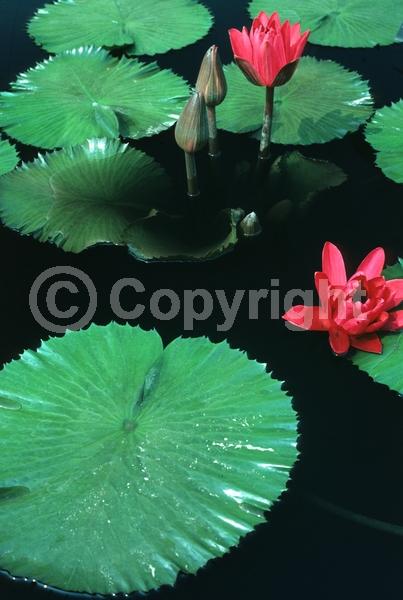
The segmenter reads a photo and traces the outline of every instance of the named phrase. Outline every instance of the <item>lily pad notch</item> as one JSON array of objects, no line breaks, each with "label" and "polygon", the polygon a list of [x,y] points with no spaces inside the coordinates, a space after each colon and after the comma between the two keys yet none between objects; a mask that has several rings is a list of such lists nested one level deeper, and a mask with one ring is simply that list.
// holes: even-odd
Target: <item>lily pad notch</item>
[{"label": "lily pad notch", "polygon": [[213,23],[212,14],[204,5],[194,0],[120,0],[58,0],[39,9],[28,25],[28,31],[38,44],[50,52],[57,53],[90,45],[108,47],[124,47],[128,56],[141,55],[153,55],[163,53],[192,44],[207,35]]},{"label": "lily pad notch", "polygon": [[81,47],[47,59],[19,76],[11,86],[11,92],[0,92],[0,126],[13,138],[25,144],[47,149],[78,145],[89,139],[99,137],[116,138],[120,136],[135,139],[152,136],[172,126],[176,121],[189,95],[189,87],[183,79],[169,70],[159,68],[156,63],[145,64],[135,59],[114,58],[104,49],[93,47]]}]

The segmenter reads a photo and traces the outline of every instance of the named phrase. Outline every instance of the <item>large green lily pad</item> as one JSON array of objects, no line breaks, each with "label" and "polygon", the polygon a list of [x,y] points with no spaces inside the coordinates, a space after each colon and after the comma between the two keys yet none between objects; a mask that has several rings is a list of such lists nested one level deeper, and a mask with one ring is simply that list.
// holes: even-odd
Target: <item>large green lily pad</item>
[{"label": "large green lily pad", "polygon": [[179,572],[194,573],[211,558],[219,557],[265,519],[264,513],[285,489],[290,470],[296,458],[296,418],[289,398],[265,371],[265,365],[249,360],[242,352],[230,349],[226,343],[214,344],[204,338],[175,340],[164,350],[158,333],[113,324],[73,333],[44,342],[37,352],[28,351],[0,372],[0,395],[9,405],[0,405],[0,567],[17,576],[25,576],[65,590],[105,593],[144,591],[174,583]]},{"label": "large green lily pad", "polygon": [[385,106],[377,111],[366,128],[366,139],[377,152],[377,164],[387,177],[399,183],[403,183],[403,138],[402,134],[403,128],[403,100],[389,106]]},{"label": "large green lily pad", "polygon": [[395,43],[400,26],[403,21],[403,4],[394,0],[283,0],[279,2],[275,0],[252,0],[249,10],[252,17],[256,16],[262,10],[269,13],[278,11],[282,19],[289,19],[293,22],[300,22],[303,30],[310,29],[311,33],[309,41],[316,44],[330,46],[353,47],[370,47],[378,45],[387,45]]},{"label": "large green lily pad", "polygon": [[[336,62],[319,60],[311,57],[302,57],[295,74],[288,84],[276,88],[272,139],[275,143],[304,145],[327,142],[335,138],[341,138],[349,132],[357,129],[368,119],[372,112],[372,99],[368,85],[356,72],[348,71]],[[219,126],[231,132],[242,133],[261,130],[265,97],[265,88],[251,85],[234,62],[224,68],[228,84],[228,95],[226,101],[219,108]]]},{"label": "large green lily pad", "polygon": [[128,55],[135,55],[164,53],[193,43],[206,35],[212,25],[213,19],[208,9],[194,0],[119,0],[58,0],[39,9],[29,24],[28,30],[38,43],[50,52],[56,53],[88,45],[111,47],[125,46]]},{"label": "large green lily pad", "polygon": [[0,176],[5,174],[11,171],[15,168],[19,161],[19,156],[17,151],[15,147],[7,140],[0,138]]},{"label": "large green lily pad", "polygon": [[360,369],[365,371],[377,382],[385,385],[403,395],[403,371],[402,367],[403,361],[403,332],[384,335],[382,339],[383,347],[383,353],[379,355],[363,352],[356,352],[353,356],[352,360]]},{"label": "large green lily pad", "polygon": [[51,241],[66,251],[79,252],[97,243],[125,244],[125,230],[136,220],[147,215],[156,206],[165,206],[169,193],[169,180],[160,166],[150,157],[117,141],[98,139],[91,140],[82,146],[68,148],[41,156],[32,163],[25,165],[0,179],[0,215],[5,225],[24,234],[31,234],[42,242]]},{"label": "large green lily pad", "polygon": [[156,134],[175,123],[188,97],[189,91],[184,80],[169,70],[162,70],[154,63],[146,65],[136,60],[114,58],[101,48],[85,47],[60,54],[41,63],[19,76],[16,82],[11,85],[11,92],[0,93],[0,124],[10,136],[26,144],[49,149],[83,143],[88,139],[96,137],[116,138],[120,135],[135,139]]}]

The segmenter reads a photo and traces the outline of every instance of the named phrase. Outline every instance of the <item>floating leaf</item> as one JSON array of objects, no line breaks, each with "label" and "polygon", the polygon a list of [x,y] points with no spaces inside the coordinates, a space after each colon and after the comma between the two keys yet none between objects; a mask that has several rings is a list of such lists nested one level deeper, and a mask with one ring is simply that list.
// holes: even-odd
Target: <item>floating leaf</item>
[{"label": "floating leaf", "polygon": [[272,166],[269,173],[268,188],[272,199],[274,197],[280,201],[287,199],[291,201],[295,206],[301,209],[307,206],[314,196],[318,193],[330,188],[339,186],[347,180],[347,177],[343,170],[334,164],[325,161],[305,157],[297,151],[287,154],[285,154],[278,158]]},{"label": "floating leaf", "polygon": [[373,148],[378,151],[377,158],[377,164],[387,177],[399,183],[403,183],[403,100],[400,101],[388,107],[383,107],[377,111],[366,128],[366,138]]},{"label": "floating leaf", "polygon": [[188,97],[189,89],[183,79],[168,70],[160,70],[156,63],[146,65],[136,60],[130,60],[124,57],[119,60],[111,56],[103,49],[88,47],[69,51],[47,60],[19,76],[16,82],[12,84],[12,91],[0,93],[0,125],[14,138],[24,143],[44,148],[54,148],[79,144],[96,137],[117,137],[119,133],[123,136],[135,139],[156,134],[175,123]]},{"label": "floating leaf", "polygon": [[194,573],[211,558],[219,557],[264,519],[264,513],[283,491],[296,456],[296,419],[289,400],[278,382],[265,373],[265,366],[250,360],[241,352],[230,349],[226,343],[214,344],[204,338],[175,340],[164,350],[158,333],[115,324],[66,334],[43,343],[37,352],[28,351],[0,372],[0,395],[21,403],[21,410],[0,412],[0,489],[25,488],[29,492],[0,498],[0,566],[12,574],[34,579],[64,589],[103,593],[143,591],[174,583],[179,572]]},{"label": "floating leaf", "polygon": [[399,258],[396,264],[389,266],[384,270],[383,275],[387,280],[396,279],[403,279],[403,258]]},{"label": "floating leaf", "polygon": [[268,13],[278,11],[282,19],[288,19],[294,22],[300,22],[302,28],[311,30],[309,41],[316,44],[329,46],[352,47],[372,47],[378,45],[388,45],[395,42],[399,27],[403,20],[403,3],[393,0],[283,0],[279,2],[274,0],[252,0],[249,11],[253,18],[262,10]]},{"label": "floating leaf", "polygon": [[157,260],[198,261],[211,260],[231,251],[238,242],[237,227],[243,215],[239,210],[223,210],[212,223],[207,223],[202,232],[195,236],[194,227],[191,227],[187,218],[179,216],[172,216],[156,212],[145,218],[135,222],[126,233],[126,237],[130,253],[138,259],[145,261]]},{"label": "floating leaf", "polygon": [[[333,61],[320,61],[310,57],[303,57],[294,76],[289,83],[276,89],[272,140],[276,143],[305,145],[326,142],[336,138],[342,138],[346,133],[356,130],[372,114],[372,100],[367,82],[363,81],[357,73],[349,71]],[[234,62],[225,68],[229,91],[226,101],[219,109],[219,124],[221,128],[237,133],[257,131],[262,126],[265,88],[251,85]]]},{"label": "floating leaf", "polygon": [[19,157],[16,148],[6,140],[0,138],[0,176],[5,174],[11,171],[15,168],[19,161]]},{"label": "floating leaf", "polygon": [[213,22],[210,12],[201,4],[193,0],[140,0],[58,0],[39,9],[29,24],[28,31],[48,52],[58,53],[88,45],[112,47],[121,46],[128,46],[126,51],[130,55],[135,55],[164,53],[172,49],[176,49],[192,44],[207,34]]},{"label": "floating leaf", "polygon": [[[387,280],[398,279],[403,279],[403,259],[399,258],[396,264],[389,266],[385,268],[382,274]],[[403,303],[396,308],[403,311]]]},{"label": "floating leaf", "polygon": [[99,139],[89,141],[85,145],[66,149],[47,154],[3,177],[0,181],[0,216],[6,225],[25,234],[32,234],[41,241],[51,241],[67,251],[79,252],[92,245],[99,243],[124,244],[124,233],[128,226],[137,219],[148,214],[154,206],[163,206],[166,201],[169,182],[161,167],[152,159],[140,151],[114,141]]},{"label": "floating leaf", "polygon": [[382,337],[383,349],[383,353],[379,355],[363,352],[358,352],[354,354],[352,360],[360,369],[365,371],[377,382],[385,385],[403,395],[403,371],[402,367],[403,361],[403,332],[394,334],[388,334]]}]

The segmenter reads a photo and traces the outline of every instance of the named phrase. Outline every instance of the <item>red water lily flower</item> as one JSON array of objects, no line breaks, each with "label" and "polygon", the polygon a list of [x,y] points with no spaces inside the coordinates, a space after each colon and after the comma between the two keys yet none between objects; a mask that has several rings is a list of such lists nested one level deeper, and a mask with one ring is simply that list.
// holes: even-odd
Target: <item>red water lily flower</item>
[{"label": "red water lily flower", "polygon": [[334,352],[338,355],[346,354],[351,346],[360,350],[381,354],[383,345],[378,335],[379,331],[394,331],[403,328],[403,310],[393,310],[403,302],[403,279],[387,280],[382,276],[385,260],[384,250],[379,247],[370,252],[362,262],[353,276],[347,279],[344,261],[341,253],[335,245],[328,242],[324,246],[322,258],[322,271],[315,273],[315,283],[320,299],[320,306],[295,306],[283,316],[285,320],[300,328],[307,330],[328,331],[330,344]]},{"label": "red water lily flower", "polygon": [[293,25],[287,20],[281,25],[278,13],[274,13],[269,17],[265,12],[261,12],[254,20],[250,32],[244,26],[241,32],[235,28],[228,30],[235,60],[247,78],[254,84],[259,86],[274,87],[287,83],[292,76],[305,47],[310,31],[301,34],[299,23]]}]

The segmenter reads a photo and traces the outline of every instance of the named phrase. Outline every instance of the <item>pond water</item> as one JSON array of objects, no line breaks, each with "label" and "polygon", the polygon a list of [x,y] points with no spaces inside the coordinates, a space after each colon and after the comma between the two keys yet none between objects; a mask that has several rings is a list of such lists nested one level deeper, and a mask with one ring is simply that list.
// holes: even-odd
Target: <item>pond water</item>
[{"label": "pond water", "polygon": [[[325,335],[288,332],[282,320],[270,320],[268,314],[252,322],[244,305],[229,333],[216,330],[224,320],[218,304],[209,320],[196,323],[192,336],[208,335],[213,341],[228,340],[232,346],[246,351],[250,357],[269,364],[276,378],[283,380],[300,418],[300,460],[293,471],[289,491],[275,507],[268,520],[224,558],[211,562],[195,576],[181,576],[175,588],[165,588],[148,596],[156,600],[206,600],[276,598],[397,598],[403,584],[403,538],[393,533],[374,528],[313,503],[312,496],[358,514],[403,526],[403,490],[401,472],[403,456],[403,405],[400,397],[373,383],[346,360],[332,357]],[[2,227],[0,233],[1,274],[0,355],[2,363],[17,357],[25,348],[36,348],[47,333],[35,322],[28,304],[29,290],[35,278],[47,268],[66,264],[87,272],[97,287],[99,301],[94,323],[105,324],[115,319],[108,302],[110,289],[119,278],[136,277],[145,285],[147,297],[160,288],[170,288],[182,296],[185,289],[240,290],[267,288],[271,280],[280,280],[280,298],[291,288],[312,289],[313,272],[319,269],[323,243],[328,239],[341,247],[351,271],[368,251],[381,244],[392,261],[402,253],[403,188],[387,179],[374,165],[374,154],[360,131],[335,142],[302,148],[303,155],[329,160],[342,167],[350,179],[343,186],[320,194],[304,217],[292,219],[280,227],[268,224],[258,241],[240,244],[236,251],[216,261],[199,264],[144,264],[131,259],[125,248],[100,246],[76,255],[64,252],[49,244],[43,244]],[[335,49],[309,45],[305,54],[335,60],[369,79],[377,108],[403,97],[403,51],[400,45],[363,50]],[[46,56],[27,36],[24,25],[37,8],[43,4],[42,0],[0,0],[1,90],[5,90],[15,76]],[[226,29],[248,23],[246,0],[204,0],[215,14],[215,25],[208,36],[193,46],[158,57],[159,66],[171,68],[194,84],[202,55],[211,44],[218,43],[224,64],[232,60]],[[183,159],[170,130],[154,138],[141,140],[134,145],[156,158],[169,171],[180,191],[184,186]],[[1,598],[56,599],[66,595],[1,575],[0,584]],[[241,157],[253,158],[258,144],[248,136],[222,133],[223,171]],[[184,333],[183,314],[168,323],[155,320],[148,311],[137,323],[146,329],[156,327],[166,343]],[[249,207],[250,197],[233,197],[233,205]],[[37,150],[19,146],[23,159],[30,160]],[[128,293],[126,301],[129,307],[135,298]],[[276,155],[287,148],[274,146]],[[201,160],[203,173],[208,171],[206,164]]]}]

